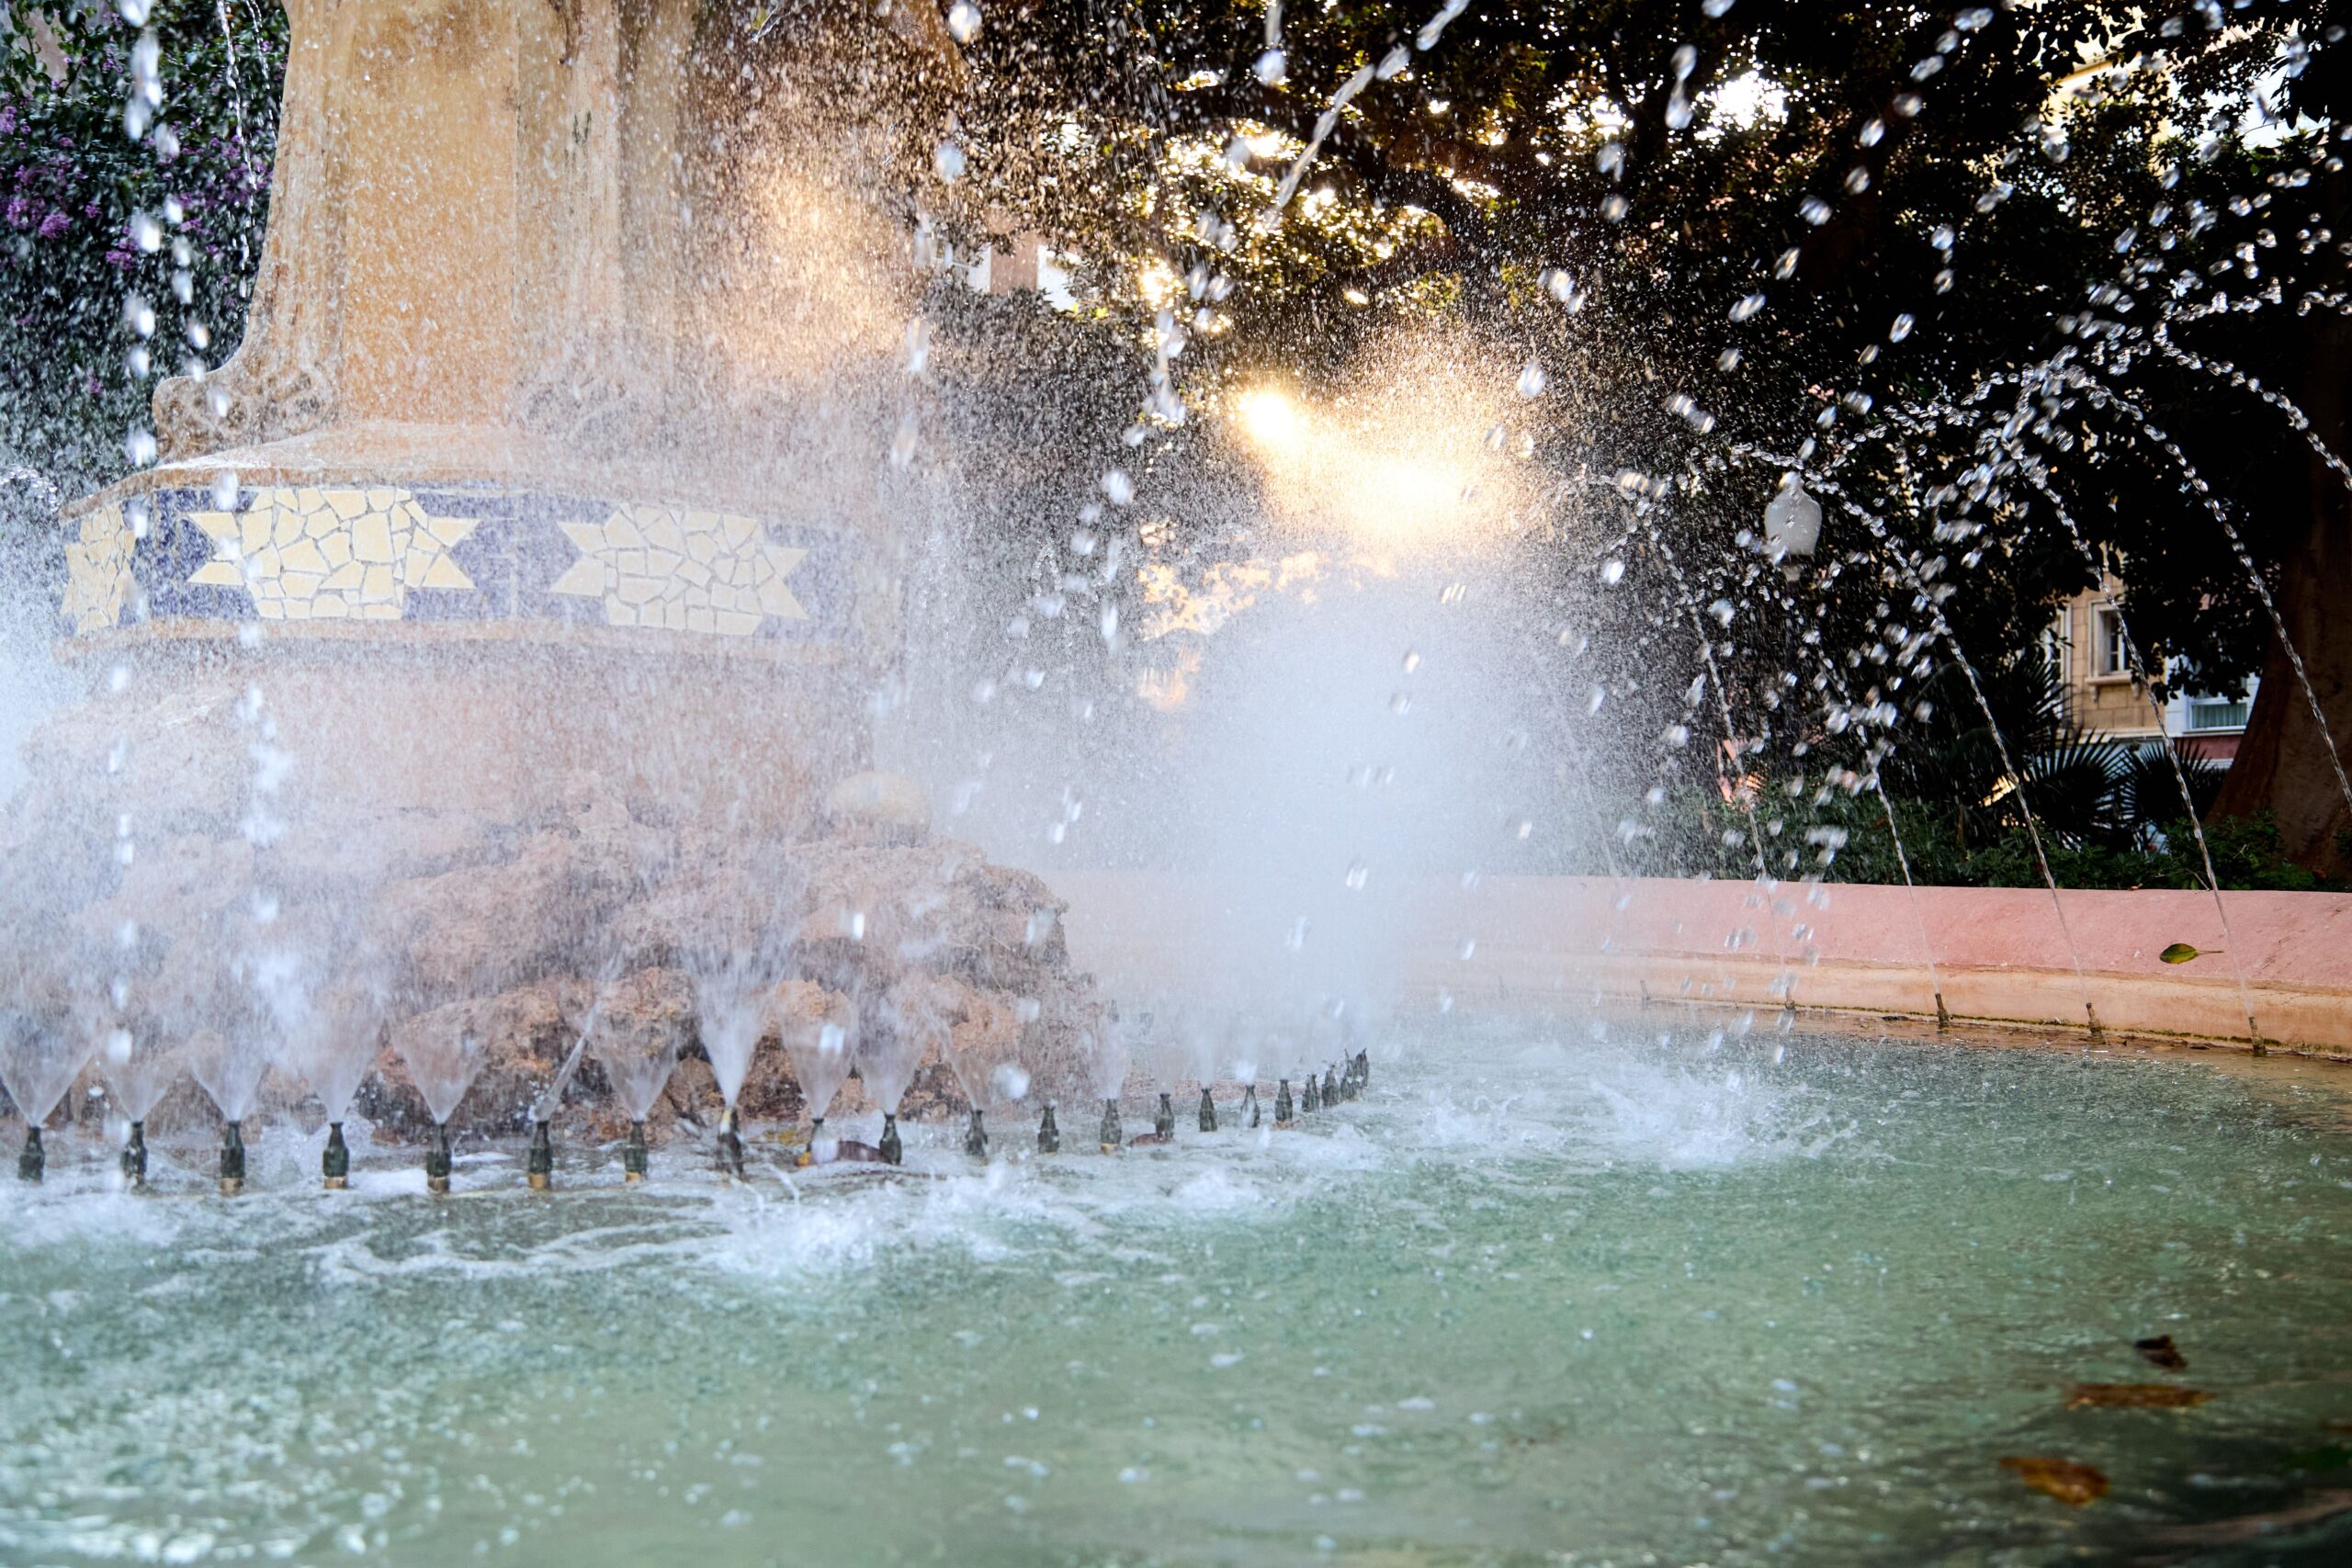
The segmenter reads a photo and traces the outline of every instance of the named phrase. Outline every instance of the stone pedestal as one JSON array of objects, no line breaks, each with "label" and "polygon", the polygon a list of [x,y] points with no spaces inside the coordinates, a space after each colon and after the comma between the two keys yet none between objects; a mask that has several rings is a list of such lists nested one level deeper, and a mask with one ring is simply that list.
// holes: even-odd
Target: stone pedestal
[{"label": "stone pedestal", "polygon": [[724,801],[765,819],[791,818],[865,752],[860,696],[899,645],[890,441],[905,390],[890,362],[905,316],[901,238],[837,165],[826,179],[803,175],[787,135],[740,138],[733,73],[701,59],[692,0],[287,0],[293,29],[265,259],[242,345],[211,375],[164,383],[154,411],[164,462],[68,511],[62,649],[91,667],[259,682],[301,782],[384,806],[504,806],[521,816],[588,770],[683,809]]}]

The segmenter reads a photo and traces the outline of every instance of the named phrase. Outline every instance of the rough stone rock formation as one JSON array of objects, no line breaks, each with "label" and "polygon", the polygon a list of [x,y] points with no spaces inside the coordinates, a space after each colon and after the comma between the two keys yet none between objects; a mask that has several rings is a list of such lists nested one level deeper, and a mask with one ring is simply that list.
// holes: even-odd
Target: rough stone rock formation
[{"label": "rough stone rock formation", "polygon": [[[455,1133],[518,1134],[584,1033],[593,1037],[563,1092],[560,1115],[571,1131],[603,1136],[625,1127],[598,1036],[674,1037],[682,1064],[647,1118],[650,1134],[718,1121],[719,1099],[699,1041],[699,1001],[730,987],[754,994],[761,1032],[741,1100],[747,1121],[793,1118],[801,1107],[780,1036],[795,1019],[826,1015],[858,1032],[908,1027],[923,1035],[922,1065],[900,1111],[910,1116],[962,1108],[950,1066],[971,1054],[1018,1063],[1037,1098],[1082,1095],[1091,1034],[1104,1023],[1088,976],[1071,972],[1059,922],[1064,907],[1040,880],[920,827],[903,791],[862,785],[803,837],[743,835],[674,815],[585,774],[568,781],[559,811],[503,822],[471,810],[338,811],[332,801],[277,801],[220,753],[253,748],[208,704],[171,701],[206,717],[174,728],[162,743],[181,780],[146,761],[117,772],[119,809],[134,824],[137,850],[124,864],[102,811],[43,780],[102,774],[107,728],[71,712],[40,739],[48,764],[6,821],[28,971],[18,1004],[45,1010],[56,1030],[107,1028],[62,1002],[119,989],[124,1021],[175,1032],[255,1031],[275,1043],[262,1116],[300,1116],[305,1089],[283,1044],[325,987],[360,987],[381,998],[381,1034],[347,1047],[375,1056],[353,1109],[384,1135],[417,1137],[430,1123],[403,1057],[403,1043],[470,1032],[483,1066],[451,1122]],[[102,1063],[85,1070],[64,1113],[94,1121],[107,1107]],[[183,1084],[154,1112],[156,1125],[211,1118]],[[845,1112],[866,1108],[855,1079],[838,1103]]]}]

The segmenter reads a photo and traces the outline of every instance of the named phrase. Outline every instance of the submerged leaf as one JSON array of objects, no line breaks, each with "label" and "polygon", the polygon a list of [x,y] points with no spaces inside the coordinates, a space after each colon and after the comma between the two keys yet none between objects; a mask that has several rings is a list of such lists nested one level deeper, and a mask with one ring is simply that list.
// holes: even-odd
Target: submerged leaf
[{"label": "submerged leaf", "polygon": [[2007,1456],[1998,1461],[2003,1467],[2016,1472],[2026,1485],[2077,1508],[2104,1496],[2109,1489],[2109,1479],[2096,1468],[2064,1459],[2048,1456]]},{"label": "submerged leaf", "polygon": [[2175,1385],[2142,1383],[2078,1383],[2069,1390],[2066,1404],[2069,1408],[2188,1408],[2206,1402],[2213,1396],[2205,1391]]},{"label": "submerged leaf", "polygon": [[2186,1357],[2179,1351],[2169,1334],[2134,1340],[2133,1348],[2143,1359],[2151,1364],[2166,1371],[2184,1371],[2188,1364]]}]

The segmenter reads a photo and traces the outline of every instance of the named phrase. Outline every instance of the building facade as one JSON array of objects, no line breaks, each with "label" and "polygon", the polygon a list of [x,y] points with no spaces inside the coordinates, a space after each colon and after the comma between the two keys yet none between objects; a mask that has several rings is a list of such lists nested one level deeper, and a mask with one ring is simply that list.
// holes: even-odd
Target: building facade
[{"label": "building facade", "polygon": [[2174,694],[2160,705],[2152,702],[2147,687],[2135,678],[2115,598],[2120,585],[2110,579],[2101,590],[2086,592],[2064,603],[2048,635],[2048,645],[2064,688],[2069,719],[2082,728],[2122,739],[2151,739],[2161,734],[2172,737],[2185,754],[2224,766],[2234,757],[2259,681],[2251,677],[2235,698]]}]

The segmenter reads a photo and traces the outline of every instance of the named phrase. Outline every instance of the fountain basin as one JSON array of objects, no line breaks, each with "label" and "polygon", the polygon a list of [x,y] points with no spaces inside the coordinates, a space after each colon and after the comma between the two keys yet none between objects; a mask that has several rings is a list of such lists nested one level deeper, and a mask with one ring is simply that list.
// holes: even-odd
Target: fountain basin
[{"label": "fountain basin", "polygon": [[[2312,1061],[2055,1049],[1967,1051],[1801,1032],[1734,1039],[1628,1019],[1598,1042],[1582,1018],[1419,1036],[1382,1060],[1370,1094],[1288,1134],[1189,1135],[1159,1160],[1028,1160],[972,1171],[951,1122],[923,1128],[901,1178],[803,1176],[797,1204],[721,1184],[695,1151],[659,1151],[646,1188],[591,1168],[551,1201],[525,1189],[519,1145],[459,1170],[460,1201],[427,1206],[404,1156],[336,1202],[312,1191],[303,1150],[288,1150],[235,1210],[109,1196],[86,1170],[0,1197],[0,1265],[21,1308],[0,1316],[1,1553],[40,1562],[142,1540],[319,1556],[344,1546],[435,1562],[498,1551],[756,1563],[781,1540],[837,1561],[1282,1562],[1382,1554],[1402,1561],[1661,1558],[1728,1563],[1934,1559],[1962,1549],[2019,1562],[2214,1551],[2263,1528],[2265,1561],[2345,1548],[2342,1354],[2323,1332],[2352,1281],[2352,1259],[2316,1240],[2352,1224],[2352,1079]],[[2094,1466],[2112,1490],[2079,1511],[2031,1489],[2001,1461],[2024,1455]],[[2152,1384],[2209,1396],[2171,1409],[2084,1405],[2080,1384]],[[243,1444],[223,1451],[215,1397],[231,1365]],[[2132,1341],[2163,1333],[2188,1359],[2178,1372],[2143,1360]],[[314,1432],[366,1430],[374,1443],[319,1445]],[[608,1325],[659,1323],[659,1348]]]}]

